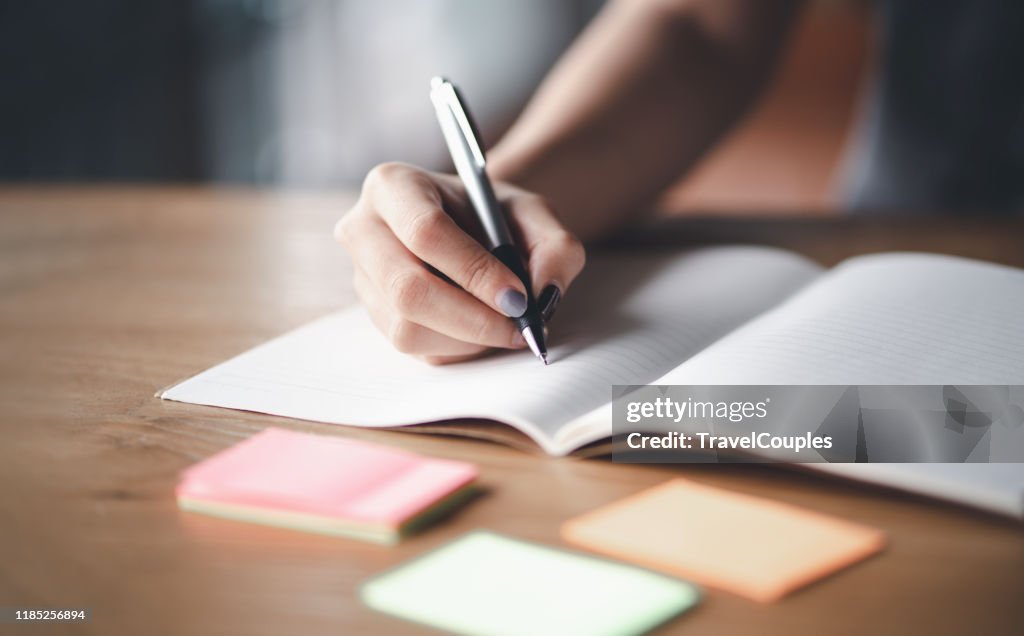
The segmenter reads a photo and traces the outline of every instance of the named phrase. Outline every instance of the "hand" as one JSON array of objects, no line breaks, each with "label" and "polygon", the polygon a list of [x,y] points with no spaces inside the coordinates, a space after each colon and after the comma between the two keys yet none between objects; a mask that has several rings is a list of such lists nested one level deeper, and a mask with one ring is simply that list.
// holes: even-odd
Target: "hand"
[{"label": "hand", "polygon": [[[430,172],[408,165],[388,162],[372,169],[364,183],[359,201],[335,226],[335,238],[347,249],[354,262],[354,287],[374,322],[398,350],[421,357],[434,365],[474,358],[492,348],[516,349],[527,346],[511,318],[523,314],[527,304],[523,283],[477,241],[479,223],[457,177]],[[541,291],[537,301],[548,316],[583,267],[585,258],[582,244],[563,226],[543,198],[510,185],[495,182],[496,195],[506,209],[520,248],[524,250],[533,289]],[[454,285],[432,272],[430,268],[448,278]]]}]

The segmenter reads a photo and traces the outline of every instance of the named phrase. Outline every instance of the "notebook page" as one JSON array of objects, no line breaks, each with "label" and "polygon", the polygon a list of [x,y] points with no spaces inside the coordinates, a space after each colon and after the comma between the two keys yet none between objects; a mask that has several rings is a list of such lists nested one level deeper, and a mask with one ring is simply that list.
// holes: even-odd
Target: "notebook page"
[{"label": "notebook page", "polygon": [[[992,264],[933,254],[894,253],[859,257],[847,260],[783,302],[718,341],[652,383],[686,385],[729,384],[773,385],[800,384],[880,385],[885,384],[1024,384],[1024,271]],[[576,447],[605,437],[611,406],[607,405],[581,416],[560,431],[560,442]]]},{"label": "notebook page", "polygon": [[378,334],[363,311],[355,309],[330,315],[210,369],[162,393],[165,399],[248,410],[317,421],[364,426],[392,426],[458,418],[490,418],[512,424],[536,440],[548,453],[568,452],[553,441],[560,426],[610,400],[612,384],[648,383],[817,277],[821,268],[796,254],[770,248],[748,247],[717,247],[682,253],[607,253],[594,257],[561,306],[549,339],[552,364],[546,368],[526,351],[506,353],[476,361],[436,368],[397,352]]},{"label": "notebook page", "polygon": [[[919,254],[886,254],[850,259],[787,301],[708,348],[657,382],[669,384],[1005,384],[1024,385],[1024,270],[946,256]],[[1024,464],[808,464],[803,467],[852,479],[894,487],[1024,519]],[[582,420],[597,421],[596,414]]]},{"label": "notebook page", "polygon": [[658,382],[676,384],[1024,384],[1024,270],[942,255],[900,253],[860,257],[848,260],[787,301],[719,341]]}]

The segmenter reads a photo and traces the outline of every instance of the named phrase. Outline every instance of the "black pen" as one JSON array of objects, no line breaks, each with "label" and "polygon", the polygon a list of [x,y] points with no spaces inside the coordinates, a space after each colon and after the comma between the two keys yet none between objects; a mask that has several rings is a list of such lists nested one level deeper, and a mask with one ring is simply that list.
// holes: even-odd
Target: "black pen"
[{"label": "black pen", "polygon": [[521,280],[525,287],[528,304],[524,315],[514,319],[531,350],[546,366],[549,362],[544,337],[544,322],[532,291],[528,272],[510,231],[504,209],[498,201],[486,172],[486,160],[473,121],[455,86],[444,78],[436,77],[431,80],[430,97],[457,172],[484,230],[486,248]]}]

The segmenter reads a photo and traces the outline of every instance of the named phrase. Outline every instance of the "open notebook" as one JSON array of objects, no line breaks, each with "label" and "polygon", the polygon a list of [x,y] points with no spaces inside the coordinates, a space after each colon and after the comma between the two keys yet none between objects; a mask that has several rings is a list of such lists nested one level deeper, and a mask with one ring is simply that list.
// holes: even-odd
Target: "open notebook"
[{"label": "open notebook", "polygon": [[[216,366],[159,394],[166,399],[254,411],[317,421],[371,427],[406,425],[466,418],[494,420],[519,429],[550,454],[562,455],[611,435],[611,385],[649,384],[1024,384],[1024,270],[944,256],[902,253],[856,257],[828,271],[797,254],[772,248],[729,246],[681,252],[612,252],[595,255],[564,301],[549,337],[552,365],[544,368],[527,351],[506,353],[459,365],[433,367],[394,351],[359,308],[331,314]],[[900,477],[893,465],[822,466],[849,476],[901,486],[1020,516],[1024,515],[1024,472],[1020,465],[948,466],[965,477],[935,480],[926,474],[935,467],[907,467],[909,474],[920,468],[921,480]],[[959,495],[947,488],[950,480],[967,484]],[[987,473],[1002,470],[997,480]]]}]

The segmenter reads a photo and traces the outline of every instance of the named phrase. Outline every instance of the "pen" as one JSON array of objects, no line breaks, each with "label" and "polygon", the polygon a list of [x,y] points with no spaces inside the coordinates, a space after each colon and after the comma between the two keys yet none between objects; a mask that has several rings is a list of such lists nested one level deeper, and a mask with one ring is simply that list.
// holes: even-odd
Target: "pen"
[{"label": "pen", "polygon": [[430,95],[442,132],[456,169],[484,231],[486,248],[518,277],[524,283],[528,304],[525,314],[514,319],[530,349],[546,366],[549,362],[544,337],[544,323],[532,292],[528,273],[510,231],[503,207],[498,201],[486,172],[486,160],[469,112],[454,85],[443,77],[433,77]]}]

